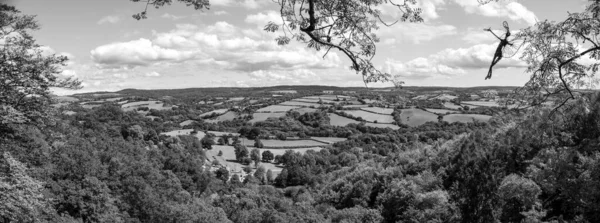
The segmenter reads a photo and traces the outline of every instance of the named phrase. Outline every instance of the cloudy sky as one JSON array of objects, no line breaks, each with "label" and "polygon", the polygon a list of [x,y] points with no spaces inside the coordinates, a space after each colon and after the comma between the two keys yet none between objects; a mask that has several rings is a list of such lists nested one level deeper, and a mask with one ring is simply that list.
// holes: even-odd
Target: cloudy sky
[{"label": "cloudy sky", "polygon": [[[340,53],[331,52],[323,59],[323,52],[316,52],[296,43],[279,47],[274,40],[275,35],[261,31],[268,21],[278,20],[277,4],[268,0],[211,0],[211,10],[198,11],[179,3],[159,9],[150,9],[148,13],[149,19],[138,21],[130,16],[143,10],[144,4],[123,0],[16,0],[11,2],[24,13],[36,15],[42,26],[34,35],[49,52],[68,56],[71,60],[62,75],[76,77],[83,81],[85,91],[118,90],[127,88],[150,89],[233,86],[244,87],[283,85],[308,85],[364,86],[361,76],[348,69],[351,62]],[[398,23],[391,27],[383,27],[376,32],[381,38],[374,64],[381,69],[394,75],[402,75],[408,86],[446,86],[521,85],[529,78],[519,60],[509,59],[501,61],[491,80],[484,80],[497,43],[494,37],[481,30],[485,28],[501,29],[502,21],[508,21],[513,29],[525,28],[541,20],[563,20],[568,12],[578,12],[584,9],[585,0],[506,0],[481,6],[474,0],[418,0],[423,11],[424,23]],[[398,15],[397,11],[387,7],[382,9],[388,19]],[[378,83],[369,86],[392,86],[392,83]]]}]

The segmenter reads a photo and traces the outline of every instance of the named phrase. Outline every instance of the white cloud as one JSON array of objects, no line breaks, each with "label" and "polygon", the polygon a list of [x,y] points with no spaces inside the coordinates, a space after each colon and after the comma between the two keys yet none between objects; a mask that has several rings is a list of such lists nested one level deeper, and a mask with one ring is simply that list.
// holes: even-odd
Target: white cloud
[{"label": "white cloud", "polygon": [[256,14],[248,15],[244,20],[246,23],[255,24],[262,28],[263,27],[268,24],[268,22],[272,21],[273,22],[280,23],[281,19],[281,17],[279,13],[274,11],[268,11],[264,12],[261,12]]},{"label": "white cloud", "polygon": [[148,39],[141,38],[141,39],[128,42],[116,43],[109,44],[97,47],[97,48],[91,51],[91,57],[97,64],[112,66],[147,66],[153,63],[162,62],[178,62],[192,59],[196,54],[196,52],[190,51],[181,51],[163,48],[154,44]]},{"label": "white cloud", "polygon": [[268,3],[268,1],[260,0],[213,0],[209,3],[214,6],[236,7],[243,7],[247,9],[256,9],[260,7],[266,3]]},{"label": "white cloud", "polygon": [[[407,78],[420,79],[441,76],[446,76],[448,77],[466,74],[467,70],[488,69],[491,63],[497,44],[479,44],[468,48],[450,49],[446,49],[430,56],[417,58],[407,62],[389,60],[385,62],[384,70],[394,75],[397,74]],[[503,58],[493,69],[517,67],[525,67],[524,62],[518,60],[518,55],[511,58]]]},{"label": "white cloud", "polygon": [[[433,20],[439,18],[438,9],[439,11],[440,7],[446,4],[445,0],[419,0],[416,5],[410,5],[414,8],[419,8],[422,10],[421,17],[426,21]],[[384,20],[390,19],[391,19],[390,23],[396,20],[399,20],[402,14],[402,12],[398,7],[388,3],[387,4],[383,4],[377,7],[381,11],[384,16]]]},{"label": "white cloud", "polygon": [[174,20],[179,20],[184,18],[187,16],[178,16],[167,13],[164,14],[160,16],[162,17],[162,18]]},{"label": "white cloud", "polygon": [[109,23],[114,24],[120,21],[120,17],[118,16],[110,15],[102,18],[96,23],[100,25],[102,24]]},{"label": "white cloud", "polygon": [[416,44],[433,40],[439,38],[443,38],[449,36],[457,34],[456,27],[449,25],[434,25],[426,23],[399,23],[391,27],[382,28],[378,33],[383,42],[389,44],[393,44],[399,42],[410,42]]},{"label": "white cloud", "polygon": [[215,10],[214,15],[225,15],[230,14],[225,11],[216,11]]},{"label": "white cloud", "polygon": [[537,18],[534,13],[521,4],[517,2],[505,2],[501,1],[497,2],[491,2],[487,4],[481,5],[477,1],[463,0],[452,0],[457,4],[461,6],[467,13],[473,14],[477,14],[489,17],[503,17],[508,18],[514,21],[523,21],[529,25],[533,25],[537,22]]},{"label": "white cloud", "polygon": [[153,72],[149,72],[145,74],[145,76],[150,77],[157,77],[161,76],[161,74],[155,71],[151,71]]}]

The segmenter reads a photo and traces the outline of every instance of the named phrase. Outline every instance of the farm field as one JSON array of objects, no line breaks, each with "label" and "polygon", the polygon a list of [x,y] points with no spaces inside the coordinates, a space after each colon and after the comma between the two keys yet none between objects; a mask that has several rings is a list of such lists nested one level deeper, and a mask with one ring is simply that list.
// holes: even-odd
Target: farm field
[{"label": "farm field", "polygon": [[[265,140],[261,140],[264,146],[264,147],[271,148],[275,148],[296,147],[312,147],[323,146],[327,145],[326,143],[318,142],[317,141],[308,139],[304,140],[279,140],[263,139]],[[253,147],[255,142],[254,140],[242,139],[242,144],[246,146]]]},{"label": "farm field", "polygon": [[282,117],[286,115],[285,113],[255,113],[254,112],[253,117],[249,122],[251,123],[263,121],[267,120],[269,118],[277,118]]},{"label": "farm field", "polygon": [[345,126],[352,123],[357,124],[361,122],[351,119],[331,113],[328,113],[328,115],[330,119],[330,124],[333,126]]},{"label": "farm field", "polygon": [[365,108],[369,106],[370,105],[357,104],[353,104],[355,105],[345,105],[341,107],[348,108]]},{"label": "farm field", "polygon": [[443,120],[451,123],[456,122],[464,122],[462,123],[474,122],[474,120],[484,122],[488,122],[491,117],[492,116],[477,114],[453,114],[449,115],[445,115]]},{"label": "farm field", "polygon": [[280,105],[293,106],[308,107],[312,107],[310,106],[317,108],[322,106],[326,107],[330,107],[332,105],[326,104],[311,103],[296,101],[286,101],[281,103],[280,104]]},{"label": "farm field", "polygon": [[454,103],[446,102],[442,105],[444,105],[444,107],[451,109],[459,110],[457,109],[462,108],[462,106],[455,105]]},{"label": "farm field", "polygon": [[257,110],[257,112],[286,112],[290,110],[300,108],[297,106],[293,106],[275,105],[271,105]]},{"label": "farm field", "polygon": [[413,127],[421,125],[427,122],[432,121],[436,122],[438,117],[438,115],[433,114],[429,112],[424,111],[420,109],[402,109],[401,117],[402,123]]},{"label": "farm field", "polygon": [[500,105],[495,101],[463,101],[462,104],[469,106],[476,106],[493,107],[500,107]]},{"label": "farm field", "polygon": [[373,107],[364,107],[360,109],[363,110],[367,111],[381,114],[385,114],[389,115],[393,113],[394,109],[387,108]]},{"label": "farm field", "polygon": [[227,100],[228,102],[235,101],[241,101],[245,99],[245,97],[232,97],[234,98],[229,98],[231,99]]},{"label": "farm field", "polygon": [[98,104],[93,104],[89,105],[85,104],[87,105],[82,105],[80,106],[86,109],[92,109],[96,107],[100,107],[102,105]]},{"label": "farm field", "polygon": [[211,123],[215,123],[223,121],[230,121],[237,117],[238,117],[238,115],[237,113],[232,111],[229,111],[219,116],[214,119],[208,119],[204,121]]},{"label": "farm field", "polygon": [[316,112],[317,110],[318,109],[310,108],[297,108],[299,109],[294,109],[294,111],[296,111],[300,113],[301,115],[307,113]]},{"label": "farm field", "polygon": [[271,93],[280,94],[295,94],[298,92],[295,90],[282,90],[280,91],[271,91]]},{"label": "farm field", "polygon": [[427,108],[426,110],[432,113],[440,114],[444,115],[448,113],[459,113],[459,112],[454,110],[440,109],[433,109]]},{"label": "farm field", "polygon": [[222,114],[226,113],[229,109],[219,109],[215,110],[201,114],[200,116],[202,119],[202,117],[210,115],[214,113],[218,114]]},{"label": "farm field", "polygon": [[459,97],[447,94],[441,94],[443,95],[439,95],[435,97],[429,99],[429,100],[433,100],[435,99],[447,101],[452,100],[457,98]]},{"label": "farm field", "polygon": [[189,125],[195,122],[194,120],[188,120],[184,121],[180,123],[179,122],[179,126],[183,127],[184,126]]},{"label": "farm field", "polygon": [[337,142],[346,141],[347,139],[347,138],[329,137],[311,137],[311,139],[321,142],[331,144],[333,144]]},{"label": "farm field", "polygon": [[172,108],[170,107],[163,107],[164,104],[162,102],[158,101],[140,101],[136,102],[132,102],[121,105],[121,108],[125,111],[132,111],[138,108],[143,107],[147,107],[150,109],[163,110],[167,110]]},{"label": "farm field", "polygon": [[305,98],[294,98],[296,99],[292,99],[292,101],[304,102],[311,103],[318,103],[319,101],[319,99]]},{"label": "farm field", "polygon": [[385,115],[377,114],[370,112],[359,110],[346,110],[342,112],[344,112],[351,115],[356,117],[360,117],[366,121],[369,122],[373,122],[377,121],[379,123],[390,123],[394,122],[393,117],[390,115]]},{"label": "farm field", "polygon": [[392,124],[373,123],[365,123],[366,126],[378,128],[392,128],[390,129],[396,130],[400,128],[399,126]]}]

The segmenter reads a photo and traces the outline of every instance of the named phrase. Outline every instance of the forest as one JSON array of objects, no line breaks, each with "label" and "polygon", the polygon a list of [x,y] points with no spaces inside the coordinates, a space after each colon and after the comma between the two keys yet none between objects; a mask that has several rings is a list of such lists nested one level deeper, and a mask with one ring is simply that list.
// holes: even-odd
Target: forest
[{"label": "forest", "polygon": [[[99,92],[60,96],[52,95],[52,88],[78,89],[82,84],[76,79],[57,77],[68,58],[58,55],[43,55],[30,31],[40,28],[34,16],[24,15],[15,7],[0,3],[0,35],[3,42],[0,48],[0,160],[0,222],[344,222],[600,222],[600,97],[595,90],[579,90],[574,87],[578,72],[598,70],[597,63],[583,67],[567,58],[582,57],[569,46],[544,53],[542,63],[534,62],[533,56],[527,58],[533,79],[521,88],[503,87],[457,88],[432,87],[392,88],[381,90],[319,86],[282,86],[258,88],[208,88],[165,90],[145,90],[127,89],[115,92]],[[553,28],[576,33],[575,40],[600,33],[597,1],[580,14],[574,14],[563,23],[541,22],[536,29],[527,29],[520,34],[538,37],[554,33]],[[363,73],[368,82],[386,77],[364,58],[368,55],[341,48],[352,61],[355,70]],[[330,44],[309,33],[316,28],[314,18],[306,24],[296,20],[298,28],[322,45]],[[526,50],[532,56],[545,40],[551,45],[554,37],[547,37]],[[207,7],[208,1],[186,1],[197,8]],[[591,57],[600,57],[600,48],[592,45]],[[419,15],[408,7],[407,20]],[[448,118],[458,115],[468,117],[458,121]],[[282,1],[282,7],[293,7],[290,2]],[[157,7],[165,5],[165,1],[156,0]],[[222,158],[231,151],[233,159]],[[528,105],[510,107],[514,102]],[[147,16],[143,11],[137,19]]]}]

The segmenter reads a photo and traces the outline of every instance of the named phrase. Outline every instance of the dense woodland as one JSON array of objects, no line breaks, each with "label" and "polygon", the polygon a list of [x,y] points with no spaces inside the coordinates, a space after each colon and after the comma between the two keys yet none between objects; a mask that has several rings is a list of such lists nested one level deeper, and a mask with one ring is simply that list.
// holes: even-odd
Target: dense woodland
[{"label": "dense woodland", "polygon": [[[473,113],[495,115],[489,122],[449,123],[442,120],[412,127],[398,123],[399,129],[369,127],[363,124],[350,124],[344,127],[331,125],[327,107],[308,113],[288,112],[282,117],[251,123],[244,117],[212,124],[198,117],[201,113],[221,108],[228,108],[249,115],[261,106],[201,105],[198,102],[238,96],[230,89],[199,89],[146,91],[128,90],[117,92],[131,100],[161,99],[165,104],[178,106],[168,110],[146,109],[152,120],[136,111],[125,111],[116,103],[104,103],[94,108],[84,108],[78,103],[54,106],[57,102],[50,94],[50,87],[77,88],[77,80],[60,80],[55,77],[67,58],[41,55],[33,38],[24,31],[17,37],[11,37],[3,31],[2,36],[8,42],[2,48],[0,95],[0,222],[600,222],[600,98],[595,92],[581,93],[557,107],[536,107],[532,109],[480,108]],[[276,177],[260,168],[241,181],[237,175],[231,178],[226,170],[211,171],[206,154],[212,145],[209,141],[189,135],[170,137],[160,133],[182,128],[203,131],[219,131],[237,133],[249,139],[254,138],[256,147],[262,147],[260,140],[263,136],[307,138],[312,136],[347,138],[317,152],[294,153],[291,149],[282,156],[263,158],[267,163],[272,159],[285,168]],[[1,25],[24,30],[38,28],[33,17],[23,16],[15,8],[0,4]],[[378,99],[396,104],[398,92],[379,93],[357,92],[361,99]],[[409,105],[425,108],[438,108],[441,102],[412,100]],[[262,107],[288,100],[291,96],[283,96],[262,101]],[[244,153],[253,160],[260,156],[239,146],[234,139],[237,152]],[[39,76],[24,75],[23,67],[40,68]],[[303,87],[295,97],[316,94],[312,87]],[[257,96],[274,89],[253,89]],[[182,127],[177,123],[190,119],[196,122]],[[462,98],[471,90],[456,90]],[[83,94],[79,98],[100,97]],[[12,83],[26,83],[14,88]],[[419,89],[412,89],[413,93],[419,95]],[[392,115],[399,116],[397,108]]]}]

